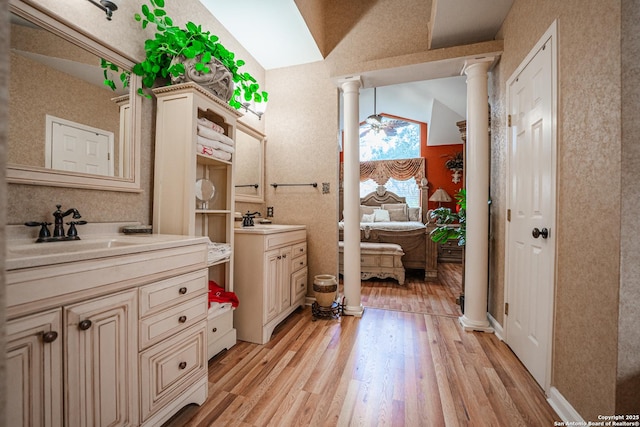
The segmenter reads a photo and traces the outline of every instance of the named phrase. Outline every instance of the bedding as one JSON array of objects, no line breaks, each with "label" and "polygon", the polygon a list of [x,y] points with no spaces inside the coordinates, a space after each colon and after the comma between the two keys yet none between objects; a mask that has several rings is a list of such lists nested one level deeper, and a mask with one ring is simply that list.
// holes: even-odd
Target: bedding
[{"label": "bedding", "polygon": [[[437,248],[431,241],[427,227],[422,221],[422,209],[410,207],[406,204],[405,198],[388,191],[381,185],[376,191],[365,196],[360,199],[360,238],[361,242],[394,243],[401,246],[405,254],[402,258],[403,268],[414,269],[420,269],[425,271],[425,278],[434,277],[437,272]],[[344,223],[339,221],[339,239],[343,240]]]}]

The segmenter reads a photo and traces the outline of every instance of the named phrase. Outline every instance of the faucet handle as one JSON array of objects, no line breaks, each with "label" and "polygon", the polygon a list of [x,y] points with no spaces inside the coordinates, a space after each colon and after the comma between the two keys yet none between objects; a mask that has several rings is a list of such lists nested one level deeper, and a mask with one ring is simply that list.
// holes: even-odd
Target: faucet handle
[{"label": "faucet handle", "polygon": [[39,240],[51,237],[51,234],[47,226],[52,224],[48,222],[39,222],[29,221],[31,222],[27,222],[23,225],[27,226],[32,227],[40,226],[41,228],[39,234]]},{"label": "faucet handle", "polygon": [[70,237],[77,237],[77,231],[75,225],[82,225],[87,224],[87,221],[82,220],[80,221],[72,221],[67,223],[67,225],[69,225],[67,236]]}]

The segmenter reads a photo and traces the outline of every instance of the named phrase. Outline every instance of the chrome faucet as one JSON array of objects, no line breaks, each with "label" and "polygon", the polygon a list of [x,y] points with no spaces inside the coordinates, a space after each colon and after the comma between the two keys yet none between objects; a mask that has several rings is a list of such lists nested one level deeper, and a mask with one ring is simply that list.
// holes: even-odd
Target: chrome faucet
[{"label": "chrome faucet", "polygon": [[52,223],[44,222],[26,222],[25,225],[30,227],[39,226],[41,227],[40,233],[36,243],[45,242],[51,242],[73,240],[81,240],[77,233],[76,225],[86,224],[86,221],[74,221],[67,223],[70,227],[66,236],[65,234],[63,222],[63,218],[71,214],[74,219],[82,218],[77,209],[71,208],[64,212],[61,211],[61,205],[56,205],[57,210],[53,213],[54,219],[54,227],[53,236],[49,231],[48,226]]}]

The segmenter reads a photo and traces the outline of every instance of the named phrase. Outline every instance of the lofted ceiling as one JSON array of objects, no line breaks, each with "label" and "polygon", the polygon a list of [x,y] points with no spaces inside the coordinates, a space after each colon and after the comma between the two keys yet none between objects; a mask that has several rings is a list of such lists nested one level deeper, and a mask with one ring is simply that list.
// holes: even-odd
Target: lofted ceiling
[{"label": "lofted ceiling", "polygon": [[[358,49],[348,54],[362,55],[360,61],[388,57],[390,46],[414,44],[416,50],[434,50],[494,40],[514,0],[373,0],[365,2],[346,2],[338,0],[244,0],[240,1],[218,0],[200,0],[222,24],[266,70],[281,68],[329,59],[350,42]],[[466,85],[464,77],[458,76],[461,69],[460,61],[441,61],[433,64],[380,71],[363,76],[364,84],[360,97],[360,119],[364,120],[373,110],[373,86],[377,87],[377,112],[385,113],[429,123],[429,146],[461,142],[455,121],[464,120],[466,113]],[[385,35],[376,43],[367,43],[367,34],[361,27],[378,24]],[[401,31],[389,30],[391,18],[400,19],[405,28]],[[407,37],[416,42],[407,44]]]}]

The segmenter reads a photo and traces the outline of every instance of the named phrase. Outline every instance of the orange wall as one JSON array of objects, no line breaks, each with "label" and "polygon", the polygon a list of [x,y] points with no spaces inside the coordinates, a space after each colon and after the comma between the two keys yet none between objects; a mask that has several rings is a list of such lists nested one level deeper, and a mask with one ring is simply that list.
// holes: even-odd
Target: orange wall
[{"label": "orange wall", "polygon": [[[455,185],[452,181],[452,172],[446,168],[444,164],[448,160],[449,156],[454,154],[463,150],[463,144],[453,144],[449,145],[430,146],[422,145],[421,154],[426,160],[427,176],[429,183],[429,197],[440,187],[444,189],[454,200],[454,196],[462,187],[462,180]],[[443,207],[455,208],[455,200],[449,203],[442,203]],[[438,207],[438,202],[429,202],[429,209],[433,209]]]},{"label": "orange wall", "polygon": [[[455,185],[452,181],[452,172],[445,167],[445,163],[449,157],[453,155],[457,152],[463,151],[463,144],[454,144],[434,146],[427,146],[427,123],[415,122],[421,125],[421,155],[425,160],[427,172],[427,179],[429,183],[429,197],[440,187],[444,189],[451,197],[454,201],[447,203],[442,203],[442,207],[448,207],[455,210],[455,201],[454,196],[462,187],[462,180]],[[428,209],[433,209],[438,207],[438,202],[429,202]],[[409,121],[413,121],[404,118],[385,114],[381,114],[387,117]],[[343,153],[341,150],[340,155],[340,162],[343,163]]]}]

